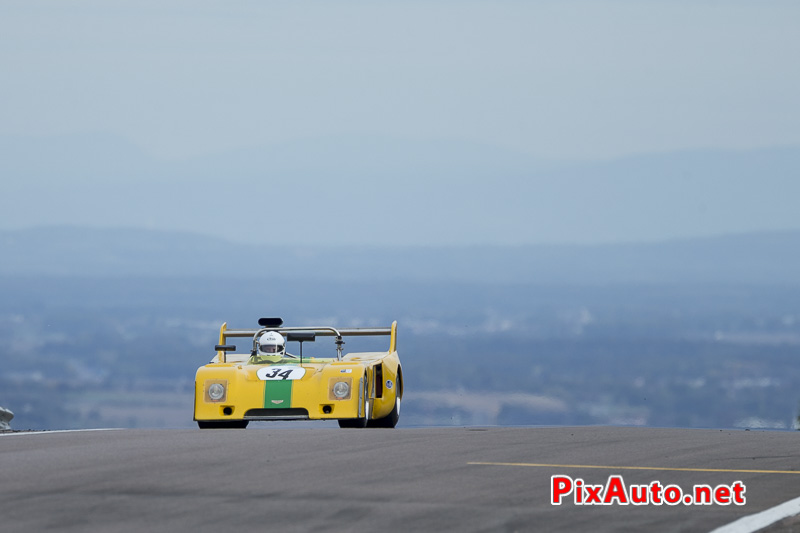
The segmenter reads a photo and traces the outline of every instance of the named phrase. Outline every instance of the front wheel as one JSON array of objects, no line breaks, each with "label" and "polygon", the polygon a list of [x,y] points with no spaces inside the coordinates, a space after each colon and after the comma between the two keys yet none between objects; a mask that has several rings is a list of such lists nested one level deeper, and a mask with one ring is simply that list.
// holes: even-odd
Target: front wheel
[{"label": "front wheel", "polygon": [[244,420],[236,420],[234,421],[197,421],[199,429],[245,429],[250,421]]},{"label": "front wheel", "polygon": [[368,426],[370,410],[370,405],[369,400],[365,400],[364,407],[365,416],[363,418],[347,419],[339,419],[338,422],[340,428],[356,428],[360,429]]},{"label": "front wheel", "polygon": [[367,427],[367,418],[358,418],[356,419],[339,419],[338,422],[340,428],[357,428],[359,429]]},{"label": "front wheel", "polygon": [[373,428],[395,428],[399,420],[400,404],[401,401],[399,396],[396,396],[395,403],[392,411],[386,416],[378,419],[368,421],[368,427]]}]

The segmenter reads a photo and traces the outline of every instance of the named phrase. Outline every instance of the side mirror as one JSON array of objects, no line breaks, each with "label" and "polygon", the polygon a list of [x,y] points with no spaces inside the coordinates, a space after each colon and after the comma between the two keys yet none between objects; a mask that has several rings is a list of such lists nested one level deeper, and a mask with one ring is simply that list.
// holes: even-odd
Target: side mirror
[{"label": "side mirror", "polygon": [[311,331],[294,331],[292,332],[286,332],[287,341],[311,342],[315,342],[315,332]]},{"label": "side mirror", "polygon": [[225,352],[229,351],[233,351],[237,348],[236,347],[235,345],[215,345],[215,350],[217,351],[221,351]]}]

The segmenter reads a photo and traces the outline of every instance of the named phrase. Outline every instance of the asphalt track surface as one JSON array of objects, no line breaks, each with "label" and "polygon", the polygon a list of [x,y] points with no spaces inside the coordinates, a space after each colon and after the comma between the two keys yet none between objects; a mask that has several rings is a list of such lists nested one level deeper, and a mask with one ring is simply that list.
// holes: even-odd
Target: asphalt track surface
[{"label": "asphalt track surface", "polygon": [[[561,428],[462,428],[384,429],[272,428],[266,425],[245,430],[119,430],[115,431],[20,433],[0,435],[0,531],[79,531],[84,532],[209,531],[708,531],[800,496],[800,432],[589,427]],[[568,496],[560,506],[550,504],[550,480],[553,474],[581,478],[588,484],[605,484],[610,474],[622,475],[626,484],[677,484],[685,490],[696,484],[719,485],[742,481],[746,487],[745,506],[632,505],[578,506]],[[798,526],[790,518],[785,529]]]}]

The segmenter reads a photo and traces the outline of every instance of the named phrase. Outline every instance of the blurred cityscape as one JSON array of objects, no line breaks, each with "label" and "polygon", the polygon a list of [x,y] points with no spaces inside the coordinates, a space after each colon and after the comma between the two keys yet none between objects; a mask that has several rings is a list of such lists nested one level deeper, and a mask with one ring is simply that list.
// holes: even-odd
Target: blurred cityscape
[{"label": "blurred cityscape", "polygon": [[[0,405],[14,411],[13,429],[58,429],[112,427],[192,428],[193,379],[196,368],[210,360],[222,321],[233,327],[254,327],[259,316],[282,316],[289,325],[377,326],[399,321],[398,347],[407,383],[400,426],[531,425],[620,425],[678,427],[796,429],[800,401],[800,286],[783,284],[703,283],[556,285],[461,282],[348,282],[207,278],[161,278],[29,277],[18,275],[0,278],[0,333],[5,341],[0,348]],[[386,338],[349,340],[345,351],[384,349]],[[304,348],[307,354],[324,356],[333,353],[333,344],[319,341]]]}]

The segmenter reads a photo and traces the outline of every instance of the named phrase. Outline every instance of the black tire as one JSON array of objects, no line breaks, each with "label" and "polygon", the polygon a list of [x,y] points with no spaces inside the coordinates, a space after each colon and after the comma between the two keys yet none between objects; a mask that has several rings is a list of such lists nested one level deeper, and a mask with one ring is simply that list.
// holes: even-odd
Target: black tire
[{"label": "black tire", "polygon": [[234,421],[197,421],[199,429],[245,429],[250,421],[244,420],[236,420]]},{"label": "black tire", "polygon": [[339,419],[338,422],[340,428],[355,428],[359,429],[367,427],[367,418],[358,418],[356,419]]},{"label": "black tire", "polygon": [[[356,429],[366,428],[368,424],[370,412],[370,407],[369,400],[365,400],[364,408],[365,410],[365,417],[361,418],[349,419],[339,419],[338,422],[340,428],[358,428]],[[366,375],[365,380],[366,382]]]},{"label": "black tire", "polygon": [[368,427],[373,428],[395,428],[399,420],[400,404],[400,397],[396,395],[395,404],[392,411],[386,416],[378,419],[368,421]]}]

